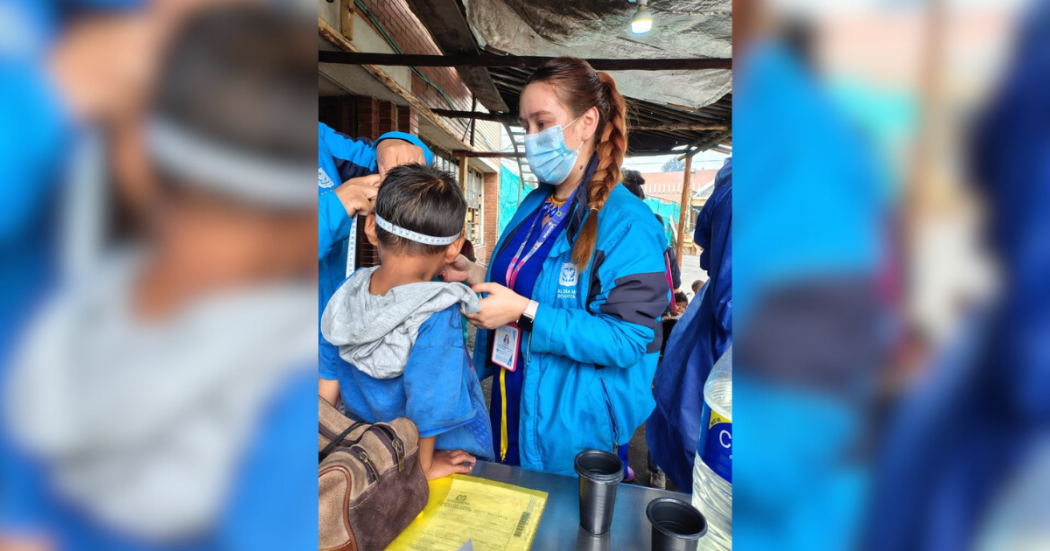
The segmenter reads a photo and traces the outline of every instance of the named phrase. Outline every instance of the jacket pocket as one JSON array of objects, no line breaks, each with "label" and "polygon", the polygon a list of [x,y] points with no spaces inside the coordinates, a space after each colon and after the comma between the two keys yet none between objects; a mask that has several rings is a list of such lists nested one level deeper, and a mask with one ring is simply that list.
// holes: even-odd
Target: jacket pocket
[{"label": "jacket pocket", "polygon": [[616,453],[619,445],[619,432],[611,401],[603,379],[599,378],[602,393],[602,397],[605,404],[611,428],[612,428],[613,453]]}]

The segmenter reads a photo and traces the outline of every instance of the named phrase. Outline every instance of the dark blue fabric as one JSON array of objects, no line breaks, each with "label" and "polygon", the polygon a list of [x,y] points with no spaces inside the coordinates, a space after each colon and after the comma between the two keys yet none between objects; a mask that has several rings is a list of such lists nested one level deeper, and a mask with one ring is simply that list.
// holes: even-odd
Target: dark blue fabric
[{"label": "dark blue fabric", "polygon": [[653,459],[674,483],[681,489],[691,488],[693,463],[698,440],[703,404],[703,387],[714,364],[732,343],[732,247],[731,238],[732,216],[732,167],[730,158],[716,176],[715,190],[699,214],[694,240],[702,248],[701,265],[710,277],[700,297],[692,302],[668,339],[662,362],[657,370],[653,388],[656,408],[646,424],[646,439]]},{"label": "dark blue fabric", "polygon": [[866,548],[885,550],[935,550],[969,548],[998,493],[1022,465],[1030,448],[1050,431],[1050,324],[1050,290],[1045,283],[1050,275],[1050,256],[1046,255],[1050,229],[1050,96],[1045,87],[1050,78],[1050,2],[1042,1],[1027,15],[1013,61],[980,124],[973,150],[977,180],[982,186],[990,221],[989,240],[998,256],[1004,293],[991,312],[974,322],[972,331],[962,333],[945,359],[935,365],[928,382],[902,402],[887,433],[879,470]]},{"label": "dark blue fabric", "polygon": [[[541,233],[541,220],[536,224],[536,228],[529,237],[529,229],[541,214],[542,206],[525,219],[497,256],[492,264],[492,282],[507,286],[506,273],[514,256],[528,237],[522,255],[527,254],[537,241]],[[519,416],[524,369],[517,369],[507,373],[505,379],[507,395],[508,452],[504,463],[516,466],[520,466],[520,458],[518,446]],[[563,233],[570,216],[565,216],[548,239],[525,264],[518,273],[513,289],[517,294],[531,299],[536,280],[553,245]],[[498,372],[493,381],[489,414],[492,425],[493,447],[497,455],[496,460],[501,461],[499,456],[501,433],[502,397]],[[525,364],[520,347],[518,357],[518,366]],[[485,361],[489,361],[492,350],[490,343]]]}]

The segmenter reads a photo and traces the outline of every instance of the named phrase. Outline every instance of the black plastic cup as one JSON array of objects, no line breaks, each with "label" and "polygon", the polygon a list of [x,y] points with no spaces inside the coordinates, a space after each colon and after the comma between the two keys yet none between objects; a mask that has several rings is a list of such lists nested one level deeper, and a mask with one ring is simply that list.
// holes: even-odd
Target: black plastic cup
[{"label": "black plastic cup", "polygon": [[599,450],[586,450],[578,454],[575,459],[575,470],[579,478],[580,527],[592,534],[601,535],[609,531],[613,515],[616,491],[619,483],[623,478],[624,466],[622,461],[617,455]]},{"label": "black plastic cup", "polygon": [[697,551],[699,539],[706,534],[708,528],[706,519],[703,514],[690,504],[674,498],[665,497],[654,499],[647,507],[646,514],[652,526],[652,541],[651,550],[656,551]]},{"label": "black plastic cup", "polygon": [[580,527],[578,530],[575,551],[611,551],[611,535],[607,533],[603,535],[594,535]]}]

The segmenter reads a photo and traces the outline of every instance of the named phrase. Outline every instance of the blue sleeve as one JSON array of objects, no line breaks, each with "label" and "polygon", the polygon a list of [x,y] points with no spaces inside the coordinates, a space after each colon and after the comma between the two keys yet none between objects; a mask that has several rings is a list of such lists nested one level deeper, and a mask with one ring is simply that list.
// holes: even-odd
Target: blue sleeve
[{"label": "blue sleeve", "polygon": [[339,377],[339,368],[343,361],[339,355],[338,347],[327,341],[319,331],[318,368],[318,374],[319,378],[329,380],[337,380]]},{"label": "blue sleeve", "polygon": [[5,107],[6,117],[0,125],[0,246],[20,237],[19,233],[48,206],[48,200],[59,179],[73,130],[73,123],[63,103],[44,72],[28,63],[8,63],[0,68],[0,101]]},{"label": "blue sleeve", "polygon": [[319,137],[319,153],[326,153],[332,157],[346,161],[365,167],[375,167],[375,154],[374,145],[345,136],[332,129],[323,123],[318,123]]},{"label": "blue sleeve", "polygon": [[353,219],[348,213],[342,203],[333,191],[319,196],[318,201],[318,228],[319,232],[318,245],[318,261],[329,255],[334,245],[348,238],[353,225]]},{"label": "blue sleeve", "polygon": [[287,381],[259,420],[259,428],[242,463],[229,507],[220,526],[218,548],[232,551],[262,549],[311,549],[317,542],[317,506],[315,437],[310,429],[316,422],[316,380],[310,372],[305,370]]},{"label": "blue sleeve", "polygon": [[7,441],[9,434],[3,433],[0,437],[0,472],[0,534],[47,534],[49,530],[47,507],[45,501],[46,486],[39,466],[17,450],[11,441]]},{"label": "blue sleeve", "polygon": [[537,312],[530,346],[532,350],[564,356],[576,361],[604,366],[629,367],[638,363],[645,354],[659,351],[661,339],[657,339],[656,324],[670,302],[670,293],[663,253],[667,245],[664,236],[654,218],[644,222],[624,225],[621,234],[607,241],[612,247],[607,251],[596,251],[590,271],[597,271],[597,277],[591,275],[592,297],[588,297],[588,310],[561,308],[541,304]]},{"label": "blue sleeve", "polygon": [[454,306],[432,316],[422,325],[405,369],[404,382],[406,397],[406,415],[418,426],[421,438],[435,436],[466,424],[475,418],[476,413],[464,377],[469,369],[468,360],[464,344],[458,306]]}]

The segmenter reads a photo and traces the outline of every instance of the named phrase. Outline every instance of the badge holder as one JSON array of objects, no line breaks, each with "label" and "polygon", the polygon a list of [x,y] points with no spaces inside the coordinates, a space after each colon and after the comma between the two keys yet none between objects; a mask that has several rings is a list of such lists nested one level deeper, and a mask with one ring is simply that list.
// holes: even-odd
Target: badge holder
[{"label": "badge holder", "polygon": [[495,332],[493,350],[491,360],[497,365],[510,372],[514,372],[517,368],[518,354],[521,338],[521,331],[514,323],[497,328]]}]

